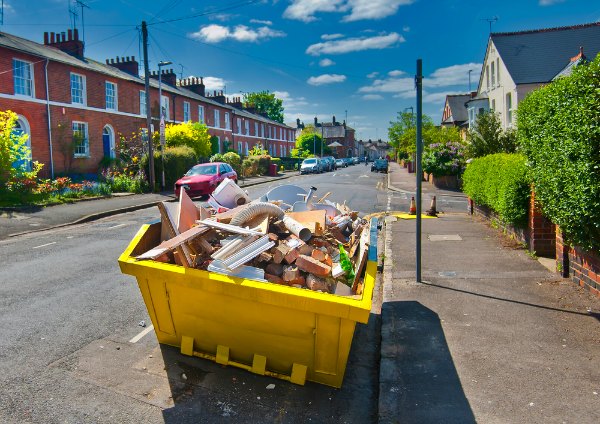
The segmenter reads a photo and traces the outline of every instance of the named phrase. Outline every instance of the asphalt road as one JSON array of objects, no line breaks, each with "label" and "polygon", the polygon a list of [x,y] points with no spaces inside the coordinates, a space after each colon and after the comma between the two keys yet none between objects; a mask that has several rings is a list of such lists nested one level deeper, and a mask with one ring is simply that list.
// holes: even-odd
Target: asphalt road
[{"label": "asphalt road", "polygon": [[[357,324],[343,389],[338,390],[308,382],[304,387],[230,368],[222,367],[205,360],[183,357],[173,348],[159,346],[152,332],[133,341],[145,329],[137,324],[150,321],[134,278],[120,273],[116,260],[142,224],[158,217],[157,208],[151,208],[114,216],[90,223],[21,236],[0,242],[1,271],[0,276],[0,423],[69,423],[96,422],[143,423],[220,422],[322,422],[363,423],[375,421],[377,416],[379,345],[379,292],[375,296],[374,308],[368,325]],[[385,175],[371,174],[364,164],[321,175],[300,176],[285,181],[305,186],[315,185],[320,195],[332,190],[331,200],[346,201],[351,208],[367,213],[385,210],[388,204],[400,207],[406,200],[400,195],[389,195],[385,188]],[[249,187],[250,196],[254,198],[266,192],[269,186]],[[271,383],[276,387],[270,390],[265,387]]]}]

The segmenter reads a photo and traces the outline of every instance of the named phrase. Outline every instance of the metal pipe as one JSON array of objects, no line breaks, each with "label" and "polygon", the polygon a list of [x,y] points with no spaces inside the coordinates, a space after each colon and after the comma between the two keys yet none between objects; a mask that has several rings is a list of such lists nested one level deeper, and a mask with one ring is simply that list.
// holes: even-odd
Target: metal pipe
[{"label": "metal pipe", "polygon": [[417,114],[416,143],[416,198],[417,196],[416,212],[416,282],[422,282],[421,263],[421,221],[422,185],[422,180],[423,176],[422,171],[422,127],[422,59],[417,59],[417,74],[415,80],[417,91]]}]

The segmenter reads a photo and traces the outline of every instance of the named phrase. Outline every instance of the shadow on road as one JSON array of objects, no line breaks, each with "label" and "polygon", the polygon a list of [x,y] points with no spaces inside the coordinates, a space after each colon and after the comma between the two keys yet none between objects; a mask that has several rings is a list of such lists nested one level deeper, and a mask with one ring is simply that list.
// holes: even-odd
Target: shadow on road
[{"label": "shadow on road", "polygon": [[446,341],[439,317],[436,313],[415,301],[384,302],[382,312],[392,325],[382,327],[381,374],[381,385],[379,411],[382,423],[424,424],[429,423],[454,423],[467,424],[476,422],[468,401],[465,395]]}]

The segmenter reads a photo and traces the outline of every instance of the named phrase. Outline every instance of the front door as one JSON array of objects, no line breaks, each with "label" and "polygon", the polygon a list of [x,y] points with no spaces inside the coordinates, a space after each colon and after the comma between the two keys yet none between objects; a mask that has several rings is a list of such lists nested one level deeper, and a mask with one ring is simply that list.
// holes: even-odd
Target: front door
[{"label": "front door", "polygon": [[112,156],[110,154],[111,147],[110,144],[110,134],[108,134],[105,132],[103,132],[103,151],[104,157],[110,158],[108,157]]}]

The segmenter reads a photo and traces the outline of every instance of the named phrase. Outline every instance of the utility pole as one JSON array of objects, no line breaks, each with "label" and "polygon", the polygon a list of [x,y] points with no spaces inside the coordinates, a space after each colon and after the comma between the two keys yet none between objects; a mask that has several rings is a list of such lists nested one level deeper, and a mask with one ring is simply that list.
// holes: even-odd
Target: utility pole
[{"label": "utility pole", "polygon": [[[148,145],[149,163],[149,175],[148,173],[149,184],[152,192],[154,192],[155,188],[154,155],[151,129],[152,125],[151,111],[150,90],[150,74],[148,60],[148,34],[146,21],[142,21],[142,38],[145,82],[146,104],[146,112],[147,134]],[[160,100],[159,98],[159,109],[160,107]]]},{"label": "utility pole", "polygon": [[164,108],[162,104],[162,67],[173,63],[170,61],[161,61],[158,63],[159,81],[159,85],[158,90],[159,94],[160,116],[160,125],[159,129],[160,133],[161,157],[161,191],[165,191],[165,181],[164,158],[164,151],[166,142],[165,137],[165,121]]},{"label": "utility pole", "polygon": [[422,171],[422,127],[422,59],[417,59],[417,73],[415,80],[417,91],[417,102],[416,106],[417,112],[416,145],[416,230],[416,282],[422,282],[421,271],[421,214],[422,192],[422,180],[423,176]]}]

